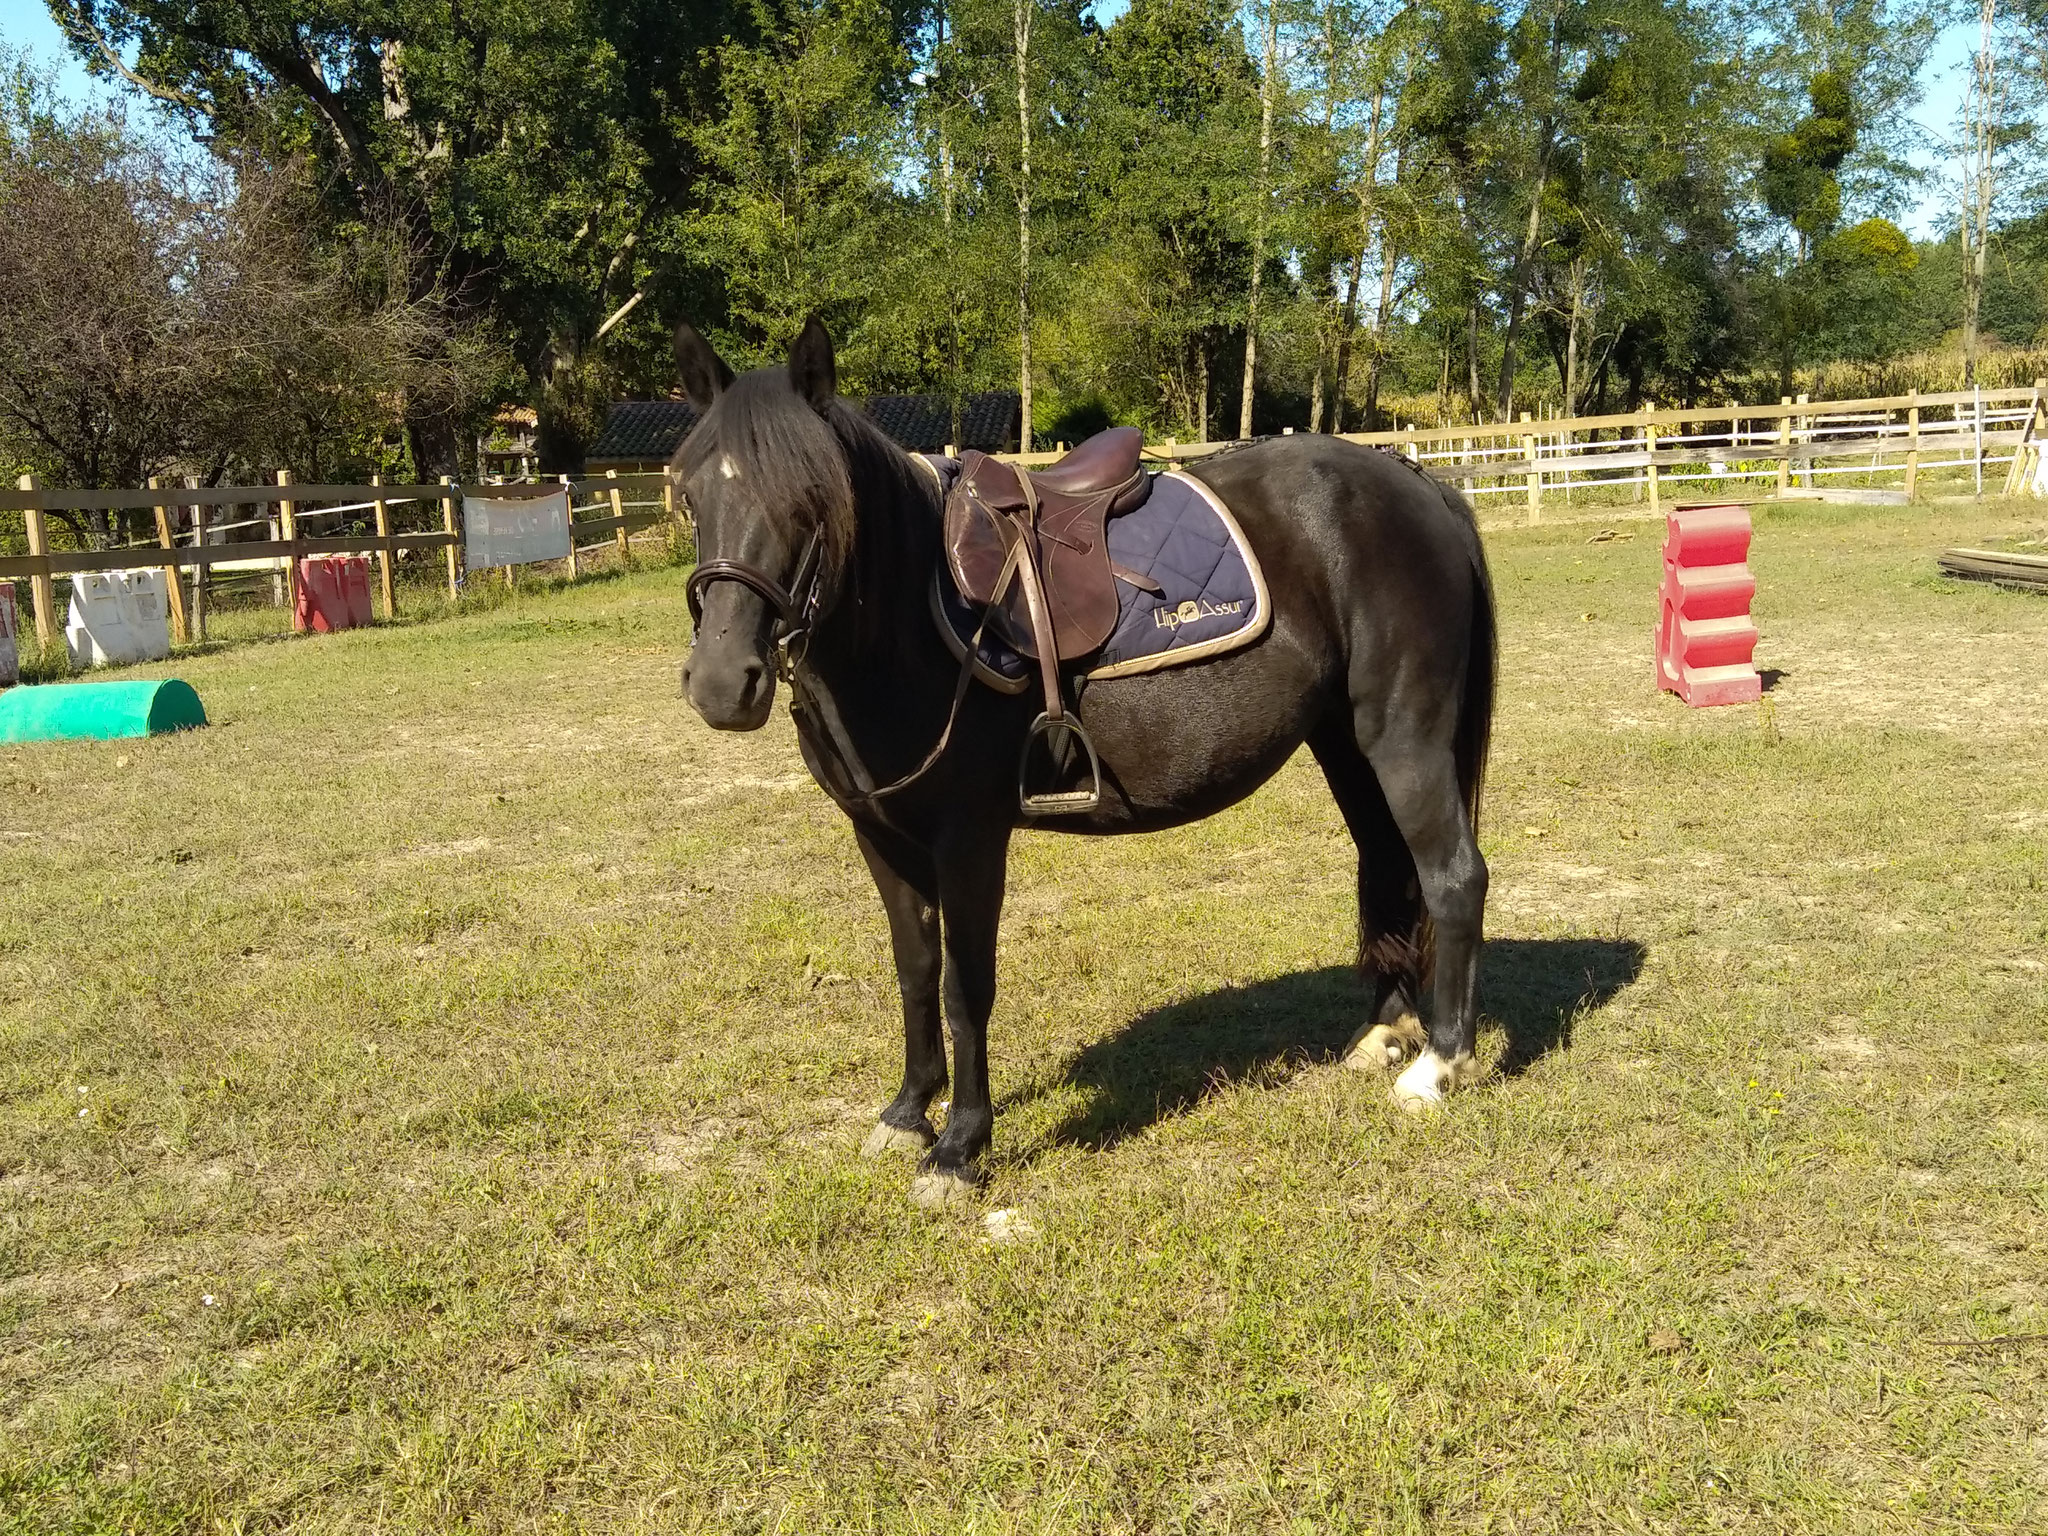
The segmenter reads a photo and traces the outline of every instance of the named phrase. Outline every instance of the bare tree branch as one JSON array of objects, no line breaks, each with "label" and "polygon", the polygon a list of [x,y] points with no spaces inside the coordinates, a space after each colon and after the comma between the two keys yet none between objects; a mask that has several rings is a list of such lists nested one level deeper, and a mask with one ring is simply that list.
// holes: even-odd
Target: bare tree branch
[{"label": "bare tree branch", "polygon": [[214,110],[210,103],[184,92],[148,79],[130,67],[96,25],[82,19],[64,21],[64,30],[74,41],[92,46],[105,62],[127,82],[159,100],[197,112],[211,120],[214,116]]}]

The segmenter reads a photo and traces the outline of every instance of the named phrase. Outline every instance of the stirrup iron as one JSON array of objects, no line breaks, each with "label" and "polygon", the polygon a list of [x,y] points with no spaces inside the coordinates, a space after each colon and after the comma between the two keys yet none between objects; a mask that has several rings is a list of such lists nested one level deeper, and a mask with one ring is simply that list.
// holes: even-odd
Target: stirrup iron
[{"label": "stirrup iron", "polygon": [[[1027,817],[1093,812],[1100,804],[1102,797],[1102,776],[1099,758],[1090,738],[1075,716],[1065,714],[1057,719],[1042,711],[1029,729],[1019,759],[1018,782],[1020,808]],[[1026,784],[1030,752],[1035,742],[1055,731],[1065,731],[1078,741],[1087,755],[1089,779],[1087,788],[1032,794]]]}]

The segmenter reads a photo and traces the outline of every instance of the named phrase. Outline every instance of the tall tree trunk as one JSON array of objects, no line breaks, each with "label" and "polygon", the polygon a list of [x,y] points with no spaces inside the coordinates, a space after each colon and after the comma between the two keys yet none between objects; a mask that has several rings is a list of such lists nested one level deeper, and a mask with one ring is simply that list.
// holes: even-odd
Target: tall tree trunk
[{"label": "tall tree trunk", "polygon": [[1519,338],[1527,290],[1535,257],[1540,248],[1542,202],[1546,187],[1549,166],[1551,126],[1547,119],[1543,126],[1544,141],[1524,235],[1511,275],[1507,323],[1504,332],[1498,391],[1498,418],[1503,422],[1511,420]]},{"label": "tall tree trunk", "polygon": [[1258,197],[1251,267],[1239,429],[1239,438],[1250,438],[1252,430],[1258,327],[1258,310],[1267,231],[1274,99],[1276,84],[1277,27],[1276,0],[1267,0],[1264,18],[1264,38],[1262,55],[1260,163],[1257,193]]},{"label": "tall tree trunk", "polygon": [[1987,270],[1989,219],[1994,198],[2000,85],[1993,46],[1996,0],[1980,0],[1980,46],[1974,63],[1972,88],[1966,109],[1968,183],[1962,215],[1964,388],[1973,388],[1977,384],[1982,298]]},{"label": "tall tree trunk", "polygon": [[1398,253],[1392,241],[1386,237],[1383,229],[1381,255],[1380,293],[1376,310],[1364,408],[1364,430],[1376,430],[1379,422],[1379,391],[1384,369],[1386,332],[1391,320],[1394,298],[1395,269],[1398,263]]},{"label": "tall tree trunk", "polygon": [[1564,415],[1570,417],[1577,414],[1580,334],[1584,280],[1584,266],[1582,258],[1573,264],[1571,302],[1567,328]]},{"label": "tall tree trunk", "polygon": [[1030,283],[1031,127],[1028,84],[1030,43],[1036,0],[1014,0],[1013,31],[1020,147],[1019,176],[1017,196],[1019,250],[1018,285],[1020,359],[1019,366],[1021,405],[1020,451],[1030,452],[1033,437]]},{"label": "tall tree trunk", "polygon": [[955,206],[954,170],[950,141],[942,135],[941,144],[944,237],[949,285],[948,319],[949,327],[949,351],[948,384],[950,429],[949,439],[958,453],[961,445],[963,398],[961,296],[952,283],[958,266],[953,234]]},{"label": "tall tree trunk", "polygon": [[1476,414],[1480,411],[1482,387],[1479,354],[1479,306],[1476,294],[1468,307],[1466,334],[1467,347],[1468,397],[1472,411]]},{"label": "tall tree trunk", "polygon": [[1331,426],[1332,433],[1341,433],[1349,385],[1351,354],[1365,254],[1372,238],[1377,188],[1377,171],[1381,150],[1381,128],[1385,89],[1383,82],[1375,87],[1367,140],[1364,177],[1359,192],[1359,232],[1353,251],[1339,325]]},{"label": "tall tree trunk", "polygon": [[[1540,248],[1542,206],[1554,151],[1556,132],[1556,118],[1547,111],[1539,123],[1537,161],[1526,226],[1511,272],[1508,295],[1508,317],[1504,334],[1498,393],[1499,420],[1511,421],[1519,334],[1535,259]],[[1554,95],[1562,54],[1562,21],[1564,7],[1560,0],[1553,6],[1550,24],[1549,75],[1544,89]]]},{"label": "tall tree trunk", "polygon": [[1364,252],[1362,246],[1354,250],[1347,277],[1340,319],[1334,370],[1329,432],[1340,433],[1344,430],[1344,415],[1348,394],[1353,336],[1357,321],[1357,303],[1363,275],[1362,271]]},{"label": "tall tree trunk", "polygon": [[[949,440],[957,454],[961,449],[963,385],[961,361],[962,343],[960,316],[962,301],[957,284],[958,263],[954,240],[955,182],[949,120],[942,105],[938,125],[938,152],[942,205],[942,241],[947,279],[947,307],[949,334],[947,388],[949,411]],[[934,65],[945,46],[947,13],[944,3],[935,7],[936,30],[934,48]]]},{"label": "tall tree trunk", "polygon": [[1211,384],[1207,337],[1198,334],[1196,343],[1197,355],[1198,402],[1197,441],[1209,442],[1209,421]]}]

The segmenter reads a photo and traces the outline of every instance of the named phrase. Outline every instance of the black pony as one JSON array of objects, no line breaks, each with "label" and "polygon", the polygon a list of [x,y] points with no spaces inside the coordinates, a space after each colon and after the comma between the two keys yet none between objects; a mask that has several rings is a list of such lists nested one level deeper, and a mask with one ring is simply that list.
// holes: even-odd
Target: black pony
[{"label": "black pony", "polygon": [[[695,517],[700,563],[690,588],[698,624],[682,680],[688,700],[713,728],[752,731],[768,721],[778,674],[790,678],[801,751],[814,777],[848,816],[887,913],[903,1004],[906,1075],[863,1150],[923,1152],[911,1197],[923,1206],[951,1204],[972,1189],[993,1129],[987,1048],[1009,836],[1020,823],[1017,761],[1038,703],[978,686],[958,696],[959,664],[934,627],[928,590],[941,550],[941,499],[934,478],[837,396],[832,340],[815,318],[794,343],[787,366],[735,376],[691,327],[676,336],[682,381],[701,419],[670,468]],[[1258,442],[1204,459],[1191,471],[1231,509],[1263,566],[1273,608],[1269,630],[1249,647],[1182,667],[1089,684],[1078,711],[1100,754],[1106,795],[1094,811],[1037,822],[1050,830],[1103,834],[1164,829],[1221,811],[1268,781],[1305,741],[1319,762],[1358,848],[1359,965],[1374,998],[1346,1062],[1399,1071],[1392,1091],[1404,1107],[1424,1108],[1475,1077],[1476,983],[1488,873],[1474,836],[1492,717],[1496,642],[1490,581],[1470,508],[1399,458],[1312,433]],[[942,1134],[926,1113],[948,1080],[941,1016],[952,1041],[953,1095]],[[1433,961],[1434,1000],[1426,1033],[1416,1012]],[[916,774],[897,794],[872,790]]]}]

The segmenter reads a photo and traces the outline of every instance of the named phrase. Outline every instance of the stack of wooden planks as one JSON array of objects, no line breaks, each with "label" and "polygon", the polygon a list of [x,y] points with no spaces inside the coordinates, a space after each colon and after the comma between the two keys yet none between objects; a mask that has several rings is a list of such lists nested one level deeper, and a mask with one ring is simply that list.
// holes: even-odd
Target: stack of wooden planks
[{"label": "stack of wooden planks", "polygon": [[2031,554],[2017,552],[1960,548],[1944,551],[1937,561],[1943,574],[1960,579],[1986,581],[2005,586],[2048,592],[2048,554]]}]

